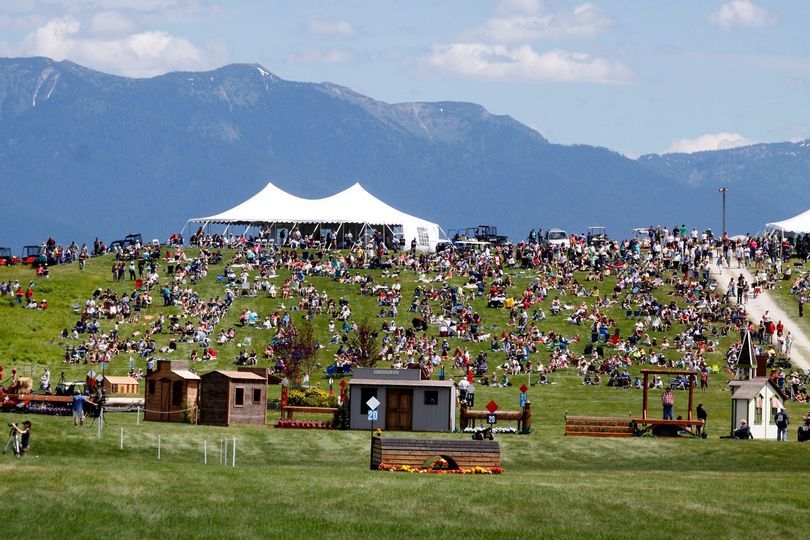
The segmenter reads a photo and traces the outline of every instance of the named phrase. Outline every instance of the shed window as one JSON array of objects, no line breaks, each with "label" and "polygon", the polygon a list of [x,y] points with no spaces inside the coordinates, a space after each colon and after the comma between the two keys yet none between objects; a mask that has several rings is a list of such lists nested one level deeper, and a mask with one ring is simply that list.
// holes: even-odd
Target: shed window
[{"label": "shed window", "polygon": [[234,405],[237,407],[242,407],[244,404],[244,388],[236,388],[235,390],[235,394]]},{"label": "shed window", "polygon": [[174,381],[172,388],[172,404],[175,406],[181,406],[183,399],[183,381]]},{"label": "shed window", "polygon": [[155,393],[155,381],[153,380],[149,380],[148,383],[148,392],[150,395],[154,395]]},{"label": "shed window", "polygon": [[255,403],[259,403],[261,402],[262,394],[261,388],[254,388],[253,391],[253,402]]},{"label": "shed window", "polygon": [[369,410],[367,402],[371,397],[377,397],[377,388],[361,388],[361,414],[366,416]]},{"label": "shed window", "polygon": [[438,390],[426,390],[424,393],[424,405],[438,405]]},{"label": "shed window", "polygon": [[429,247],[429,237],[428,233],[427,228],[423,227],[417,227],[417,232],[418,244],[423,247]]}]

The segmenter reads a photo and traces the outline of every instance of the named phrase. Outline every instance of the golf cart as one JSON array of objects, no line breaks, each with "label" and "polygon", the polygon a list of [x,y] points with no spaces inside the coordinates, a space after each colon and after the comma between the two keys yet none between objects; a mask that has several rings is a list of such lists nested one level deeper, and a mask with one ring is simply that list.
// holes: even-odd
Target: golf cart
[{"label": "golf cart", "polygon": [[18,258],[13,256],[11,252],[11,248],[5,247],[0,247],[0,266],[9,266],[13,264],[17,263],[21,260]]},{"label": "golf cart", "polygon": [[134,234],[129,234],[125,236],[124,241],[124,245],[125,247],[130,245],[135,246],[139,245],[143,246],[142,234],[138,233],[132,233]]},{"label": "golf cart", "polygon": [[592,245],[598,247],[603,245],[607,242],[608,238],[605,227],[601,226],[591,226],[587,228],[587,233],[586,240],[588,245]]},{"label": "golf cart", "polygon": [[29,245],[23,247],[21,258],[21,262],[24,264],[31,265],[35,264],[39,258],[41,254],[42,248],[38,245]]}]

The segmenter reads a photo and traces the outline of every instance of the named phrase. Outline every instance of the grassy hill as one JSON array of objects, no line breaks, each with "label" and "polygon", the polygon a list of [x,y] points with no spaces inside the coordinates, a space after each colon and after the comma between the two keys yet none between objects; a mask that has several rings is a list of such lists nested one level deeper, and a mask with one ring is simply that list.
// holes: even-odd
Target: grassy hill
[{"label": "grassy hill", "polygon": [[[641,407],[641,391],[600,386],[582,386],[574,368],[551,374],[551,384],[531,386],[534,433],[500,436],[505,474],[494,477],[435,477],[368,471],[368,433],[213,427],[136,422],[133,414],[111,414],[100,439],[94,427],[74,430],[68,418],[30,416],[35,426],[33,453],[18,462],[5,455],[0,461],[7,494],[3,504],[7,514],[26,518],[7,521],[6,534],[52,537],[90,528],[96,533],[136,538],[176,535],[204,537],[310,536],[314,534],[341,537],[433,537],[462,534],[474,537],[682,537],[688,535],[737,537],[741,530],[758,530],[764,536],[801,535],[809,516],[804,502],[810,493],[806,463],[810,447],[795,443],[795,428],[806,411],[800,405],[788,404],[793,423],[789,443],[719,439],[729,431],[730,400],[724,373],[711,376],[709,391],[697,395],[709,413],[708,440],[565,438],[563,415],[639,415]],[[48,299],[47,311],[21,309],[5,296],[0,303],[0,353],[7,377],[12,366],[38,377],[44,365],[70,379],[82,379],[91,365],[63,366],[60,331],[75,324],[74,306],[82,305],[98,286],[122,293],[132,291],[132,282],[112,283],[111,257],[92,258],[83,272],[74,265],[53,268],[48,279],[35,280],[35,297]],[[295,299],[238,298],[217,330],[234,326],[238,335],[232,343],[217,346],[219,361],[191,366],[201,372],[230,366],[246,336],[260,353],[273,331],[236,327],[243,306],[256,310],[262,317]],[[375,296],[360,296],[358,285],[339,283],[325,276],[306,279],[331,297],[348,299],[356,320],[366,318],[381,326]],[[541,304],[549,319],[538,324],[542,331],[584,338],[570,347],[579,355],[589,338],[588,328],[549,315],[553,293]],[[510,388],[476,387],[477,406],[493,399],[504,409],[518,408],[518,386],[527,379],[518,375]],[[489,309],[480,296],[472,304],[483,317],[484,332],[499,333],[508,326],[508,309]],[[161,313],[178,313],[178,307],[163,308],[158,296],[136,325],[120,324],[121,336],[144,330]],[[223,296],[222,263],[194,288],[204,298]],[[397,324],[409,327],[412,314],[406,313],[418,276],[404,272],[399,275],[404,295]],[[216,465],[221,438],[237,438],[237,468]],[[0,281],[18,280],[25,285],[35,277],[30,267],[0,268]],[[513,270],[510,294],[519,296],[534,277],[530,271]],[[620,309],[608,308],[625,337],[636,322]],[[123,374],[128,370],[129,355],[120,355],[109,364],[106,373]],[[327,344],[327,315],[317,315],[312,323],[322,344]],[[721,357],[734,338],[729,335],[709,358],[709,364],[723,365]],[[327,345],[317,353],[322,368],[330,363],[337,345]],[[490,345],[450,339],[451,346],[467,346],[473,356]],[[159,356],[186,359],[195,345],[181,343],[176,352]],[[660,300],[682,302],[667,286],[655,291]],[[381,283],[393,283],[377,270],[358,270]],[[686,394],[676,392],[676,414],[684,414]],[[503,353],[489,352],[490,372],[504,357]],[[603,295],[613,290],[615,277],[598,284]],[[562,297],[563,303],[593,302],[593,297]],[[320,368],[313,376],[313,384],[326,387]],[[210,448],[209,465],[202,465],[204,440]],[[546,363],[550,352],[542,350],[531,358]],[[24,416],[3,414],[3,421],[22,421]],[[169,335],[157,335],[158,346],[168,345]],[[157,461],[157,435],[161,435],[161,461]],[[283,271],[273,281],[279,284],[289,275]],[[457,380],[461,371],[449,369],[449,375]],[[112,322],[104,321],[102,331],[112,330]],[[679,327],[665,334],[672,341]],[[303,315],[292,311],[296,324]]]}]

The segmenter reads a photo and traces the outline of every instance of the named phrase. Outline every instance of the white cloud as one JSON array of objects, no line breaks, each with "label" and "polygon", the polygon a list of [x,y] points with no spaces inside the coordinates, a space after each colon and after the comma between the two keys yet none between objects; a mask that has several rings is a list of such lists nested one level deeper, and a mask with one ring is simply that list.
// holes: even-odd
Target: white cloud
[{"label": "white cloud", "polygon": [[514,13],[537,14],[543,11],[541,2],[538,0],[499,0],[494,7],[494,11],[501,13]]},{"label": "white cloud", "polygon": [[52,19],[26,36],[21,44],[13,48],[14,54],[44,56],[59,60],[67,59],[92,68],[135,77],[148,77],[174,70],[202,70],[212,68],[222,64],[227,54],[218,46],[205,50],[197,47],[186,39],[161,31],[145,31],[112,37],[90,37],[82,33],[81,23],[71,15]]},{"label": "white cloud", "polygon": [[347,50],[331,48],[332,49],[308,49],[288,55],[288,62],[295,64],[326,64],[330,65],[345,64],[350,64],[357,61],[357,56],[354,52]]},{"label": "white cloud", "polygon": [[196,4],[197,0],[42,0],[38,2],[29,2],[32,4],[60,6],[66,8],[77,11],[84,10],[108,10],[127,9],[137,11],[159,11],[180,6],[184,4]]},{"label": "white cloud", "polygon": [[664,153],[691,153],[705,151],[721,150],[755,144],[758,142],[747,138],[738,133],[730,132],[714,133],[704,134],[692,139],[684,138],[676,140]]},{"label": "white cloud", "polygon": [[331,20],[314,18],[309,20],[307,24],[307,29],[309,33],[324,37],[349,38],[356,37],[357,33],[356,29],[351,22],[343,20]]},{"label": "white cloud", "polygon": [[486,42],[503,44],[518,43],[531,43],[540,40],[574,38],[588,38],[596,36],[612,25],[612,20],[608,17],[597,7],[587,2],[576,7],[570,12],[564,12],[549,14],[533,14],[523,13],[506,15],[489,19],[482,25],[468,32],[467,37]]},{"label": "white cloud", "polygon": [[748,0],[733,0],[720,6],[718,10],[708,15],[707,20],[712,24],[726,30],[736,27],[763,27],[773,25],[776,21],[776,17],[771,14],[765,7],[759,6]]},{"label": "white cloud", "polygon": [[572,52],[556,49],[545,52],[538,52],[528,45],[511,48],[501,45],[491,45],[480,43],[456,43],[452,44],[434,46],[432,51],[424,60],[424,64],[431,72],[440,76],[453,75],[472,79],[541,82],[567,82],[620,83],[631,82],[634,78],[633,73],[621,63],[608,60],[585,53]]},{"label": "white cloud", "polygon": [[132,21],[121,13],[116,11],[103,11],[95,14],[92,18],[90,24],[90,29],[95,33],[99,35],[108,35],[125,34],[133,31],[134,27]]}]

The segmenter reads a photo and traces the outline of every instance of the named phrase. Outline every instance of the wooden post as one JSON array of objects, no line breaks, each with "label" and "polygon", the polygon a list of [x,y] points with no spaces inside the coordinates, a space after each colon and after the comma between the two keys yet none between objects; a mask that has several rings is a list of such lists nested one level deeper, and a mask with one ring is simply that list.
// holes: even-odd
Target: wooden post
[{"label": "wooden post", "polygon": [[531,418],[531,402],[526,401],[523,408],[522,425],[522,433],[529,433],[531,428],[532,423]]},{"label": "wooden post", "polygon": [[694,382],[695,378],[692,374],[688,376],[690,382],[689,387],[689,398],[688,405],[687,420],[691,421],[692,419],[693,402],[694,386]]},{"label": "wooden post", "polygon": [[462,431],[468,427],[467,408],[466,402],[462,401],[461,406],[460,419],[460,423]]},{"label": "wooden post", "polygon": [[648,373],[644,372],[643,375],[644,378],[643,383],[643,402],[642,419],[646,420],[648,416],[648,394],[649,390],[648,383]]}]

